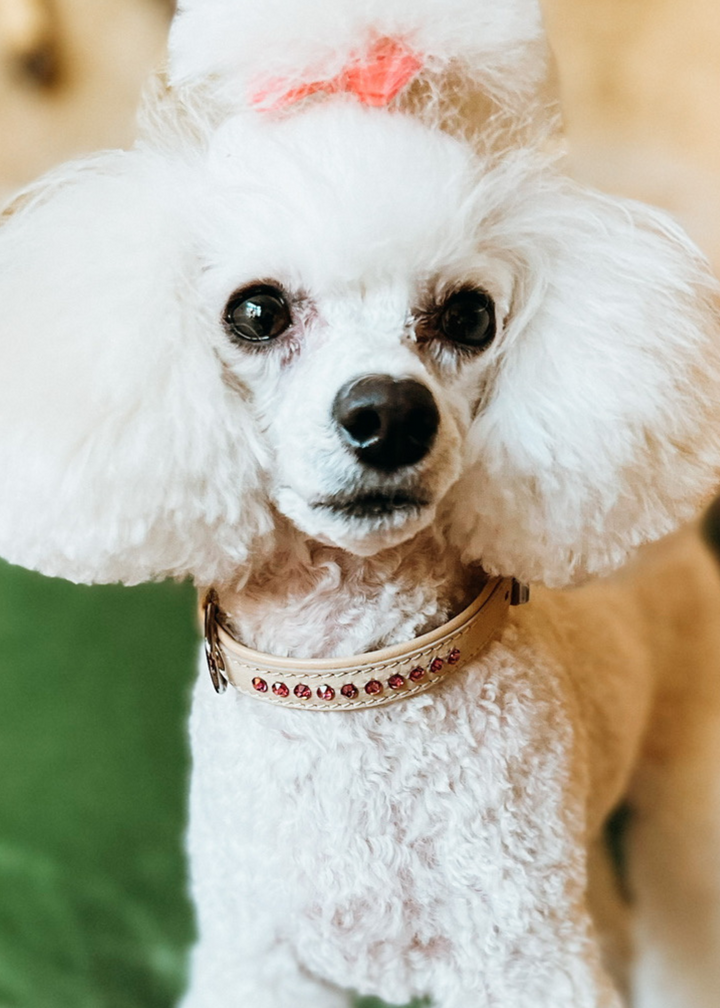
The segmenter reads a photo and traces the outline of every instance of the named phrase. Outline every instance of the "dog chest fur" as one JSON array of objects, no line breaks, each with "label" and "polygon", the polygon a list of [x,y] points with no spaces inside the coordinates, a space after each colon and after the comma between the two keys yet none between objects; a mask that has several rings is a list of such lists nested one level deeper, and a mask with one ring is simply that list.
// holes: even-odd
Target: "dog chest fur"
[{"label": "dog chest fur", "polygon": [[[481,1004],[547,1004],[566,986],[579,1005],[597,1006],[600,987],[591,967],[589,920],[584,913],[585,869],[579,855],[589,798],[597,824],[619,794],[620,780],[608,779],[579,714],[578,675],[559,660],[558,640],[563,637],[563,618],[539,636],[521,612],[489,652],[428,694],[383,709],[316,714],[275,708],[234,693],[217,698],[204,671],[195,691],[192,731],[195,764],[190,841],[201,927],[211,931],[219,919],[235,936],[237,985],[249,962],[272,961],[273,946],[289,945],[298,964],[320,978],[402,1004],[415,994],[436,993],[452,1004],[452,990],[471,976]],[[632,657],[633,642],[613,648],[613,659]],[[544,615],[567,602],[548,592]],[[616,775],[623,754],[604,752]],[[640,695],[644,682],[642,665],[634,670]],[[196,963],[196,975],[207,976],[207,964]]]}]

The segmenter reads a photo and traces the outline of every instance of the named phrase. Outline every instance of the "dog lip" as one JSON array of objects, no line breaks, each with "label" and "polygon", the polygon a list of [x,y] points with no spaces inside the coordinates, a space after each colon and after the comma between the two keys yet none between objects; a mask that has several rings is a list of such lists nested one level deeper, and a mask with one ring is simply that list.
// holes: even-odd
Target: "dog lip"
[{"label": "dog lip", "polygon": [[312,504],[314,509],[326,509],[353,518],[370,518],[381,517],[404,511],[416,511],[428,505],[429,501],[424,497],[404,491],[395,490],[385,492],[377,491],[353,494],[338,494]]}]

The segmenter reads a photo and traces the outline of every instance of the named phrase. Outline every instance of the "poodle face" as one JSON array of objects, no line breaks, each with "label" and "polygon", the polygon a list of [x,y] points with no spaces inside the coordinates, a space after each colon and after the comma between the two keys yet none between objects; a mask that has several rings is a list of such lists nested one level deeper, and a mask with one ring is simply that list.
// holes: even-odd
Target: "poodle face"
[{"label": "poodle face", "polygon": [[[203,293],[220,323],[218,349],[227,381],[253,404],[270,458],[268,493],[278,510],[309,535],[361,554],[372,553],[408,538],[435,518],[438,507],[460,475],[470,422],[479,409],[479,390],[511,296],[511,275],[504,265],[479,251],[474,227],[468,226],[473,174],[467,151],[449,138],[434,138],[410,121],[384,120],[379,131],[376,116],[322,109],[303,120],[287,122],[263,148],[257,164],[248,165],[243,141],[247,124],[235,120],[216,138],[210,157],[211,187],[227,211],[217,215],[204,257],[216,264],[205,273]],[[329,117],[350,136],[342,162],[331,148],[324,158]],[[320,167],[297,156],[295,146],[321,152]]]},{"label": "poodle face", "polygon": [[[277,511],[309,536],[365,556],[398,544],[432,522],[486,570],[556,584],[619,564],[633,546],[671,530],[712,488],[718,468],[718,334],[714,281],[692,247],[661,214],[573,187],[538,153],[525,149],[483,158],[458,141],[396,112],[364,109],[340,98],[282,118],[240,115],[208,134],[201,148],[180,139],[67,170],[50,182],[0,232],[5,393],[0,402],[0,464],[15,474],[0,508],[0,547],[10,559],[86,581],[190,574],[204,582],[233,578],[273,530]],[[36,326],[37,316],[53,318],[53,327]]]}]

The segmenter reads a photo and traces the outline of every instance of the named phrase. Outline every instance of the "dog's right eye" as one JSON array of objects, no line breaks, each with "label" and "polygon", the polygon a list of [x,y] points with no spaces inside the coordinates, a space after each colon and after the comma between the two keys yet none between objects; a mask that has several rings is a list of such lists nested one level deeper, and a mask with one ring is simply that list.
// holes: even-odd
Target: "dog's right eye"
[{"label": "dog's right eye", "polygon": [[289,305],[285,295],[279,288],[269,285],[258,285],[238,292],[231,297],[226,306],[223,316],[223,322],[230,335],[237,339],[253,343],[271,342],[290,327],[292,319]]},{"label": "dog's right eye", "polygon": [[462,288],[454,293],[447,299],[442,307],[439,318],[440,326],[444,335],[453,342],[476,351],[485,350],[494,339],[496,330],[495,309],[491,298],[484,290],[472,288]]}]

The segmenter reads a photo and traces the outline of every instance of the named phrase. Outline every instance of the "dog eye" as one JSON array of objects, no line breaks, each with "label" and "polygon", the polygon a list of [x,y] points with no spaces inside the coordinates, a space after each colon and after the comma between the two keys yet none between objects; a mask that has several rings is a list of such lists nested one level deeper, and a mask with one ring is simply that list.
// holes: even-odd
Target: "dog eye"
[{"label": "dog eye", "polygon": [[454,342],[476,349],[483,349],[491,343],[495,335],[496,327],[494,304],[490,296],[480,289],[463,289],[449,296],[440,310],[439,325],[444,335]]},{"label": "dog eye", "polygon": [[242,340],[255,343],[271,341],[279,336],[290,327],[292,320],[289,305],[283,292],[277,288],[269,285],[263,285],[237,292],[227,303],[223,317],[224,324],[232,336]]}]

